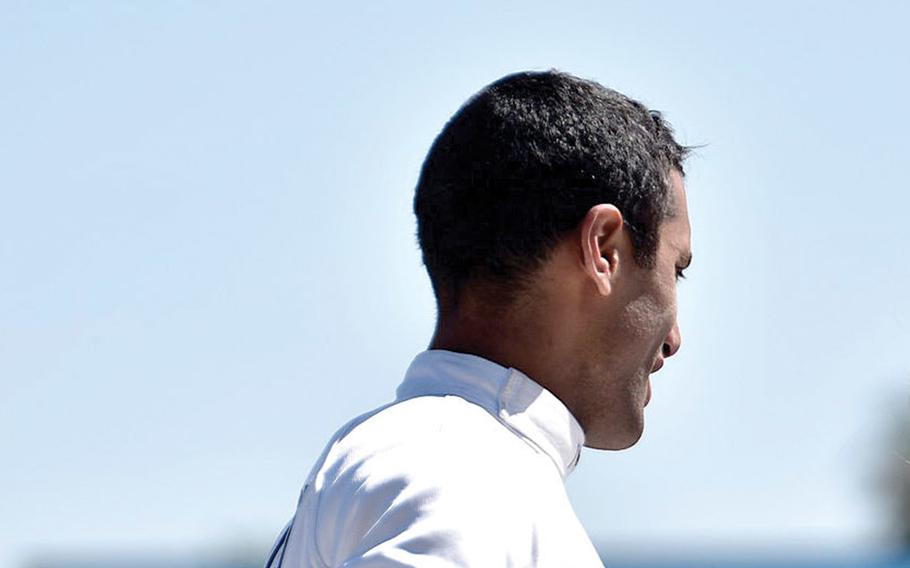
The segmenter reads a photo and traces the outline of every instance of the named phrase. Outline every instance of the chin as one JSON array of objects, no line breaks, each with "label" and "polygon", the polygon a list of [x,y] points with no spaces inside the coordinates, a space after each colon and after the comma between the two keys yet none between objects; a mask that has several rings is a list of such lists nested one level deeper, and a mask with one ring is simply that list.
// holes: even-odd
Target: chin
[{"label": "chin", "polygon": [[630,448],[640,440],[643,434],[644,427],[643,417],[633,426],[620,431],[616,430],[599,435],[591,434],[586,434],[585,446],[594,449],[619,451]]}]

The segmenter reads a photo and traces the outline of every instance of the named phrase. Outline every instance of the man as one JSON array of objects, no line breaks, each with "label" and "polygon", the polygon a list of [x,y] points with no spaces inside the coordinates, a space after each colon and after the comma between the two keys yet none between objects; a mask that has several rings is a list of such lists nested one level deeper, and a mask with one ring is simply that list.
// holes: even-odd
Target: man
[{"label": "man", "polygon": [[510,74],[481,90],[456,113],[436,139],[423,165],[415,196],[419,241],[438,304],[437,326],[429,350],[419,354],[409,368],[393,403],[353,420],[335,435],[314,467],[302,491],[296,515],[277,541],[266,566],[375,568],[394,567],[583,567],[603,565],[567,499],[563,483],[578,461],[581,447],[621,449],[634,445],[643,432],[643,410],[651,395],[649,376],[680,348],[675,285],[692,258],[682,163],[686,153],[660,115],[617,92],[567,74],[552,72]]}]

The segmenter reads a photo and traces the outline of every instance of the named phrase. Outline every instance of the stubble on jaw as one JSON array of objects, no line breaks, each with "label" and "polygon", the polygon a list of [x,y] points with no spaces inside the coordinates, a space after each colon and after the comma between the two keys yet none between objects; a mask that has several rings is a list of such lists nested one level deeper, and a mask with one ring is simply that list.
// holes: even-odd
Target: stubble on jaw
[{"label": "stubble on jaw", "polygon": [[587,446],[595,449],[620,450],[630,447],[638,441],[643,433],[644,423],[643,409],[647,390],[647,373],[623,377],[615,375],[602,368],[587,368],[579,377],[575,409],[576,417],[585,432]]}]

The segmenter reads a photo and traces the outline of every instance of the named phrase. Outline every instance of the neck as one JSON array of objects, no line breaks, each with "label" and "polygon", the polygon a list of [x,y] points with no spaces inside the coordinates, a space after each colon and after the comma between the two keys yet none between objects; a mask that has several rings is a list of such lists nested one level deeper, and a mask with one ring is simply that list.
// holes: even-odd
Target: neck
[{"label": "neck", "polygon": [[572,361],[568,350],[572,344],[571,338],[562,327],[553,325],[553,310],[537,301],[503,310],[492,311],[468,296],[460,299],[458,309],[449,313],[441,312],[429,349],[440,349],[477,355],[503,366],[518,369],[555,395],[571,408],[568,398],[571,387],[565,361]]}]

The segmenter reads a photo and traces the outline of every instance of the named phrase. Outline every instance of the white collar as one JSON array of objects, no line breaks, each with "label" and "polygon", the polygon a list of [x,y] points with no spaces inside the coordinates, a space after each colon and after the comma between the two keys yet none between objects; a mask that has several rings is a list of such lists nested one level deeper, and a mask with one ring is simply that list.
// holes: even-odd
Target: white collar
[{"label": "white collar", "polygon": [[572,414],[556,396],[516,369],[503,367],[479,356],[443,350],[428,350],[417,355],[407,371],[404,380],[397,390],[397,397],[399,401],[421,396],[456,395],[484,408],[529,443],[550,457],[564,479],[571,473],[577,463],[584,440],[583,430]]}]

